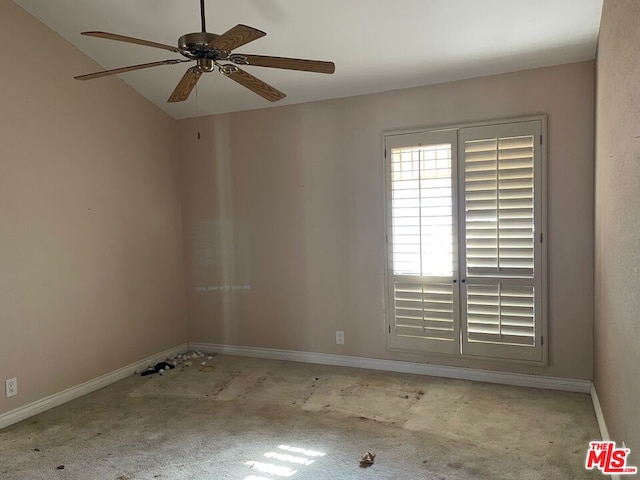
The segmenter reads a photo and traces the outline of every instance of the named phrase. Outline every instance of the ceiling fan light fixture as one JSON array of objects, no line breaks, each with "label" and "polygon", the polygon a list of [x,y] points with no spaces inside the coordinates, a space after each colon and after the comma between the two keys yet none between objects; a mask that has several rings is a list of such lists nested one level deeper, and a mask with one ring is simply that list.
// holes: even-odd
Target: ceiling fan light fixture
[{"label": "ceiling fan light fixture", "polygon": [[207,58],[199,58],[197,61],[198,69],[203,72],[210,72],[214,71],[217,64],[216,63],[213,59]]}]

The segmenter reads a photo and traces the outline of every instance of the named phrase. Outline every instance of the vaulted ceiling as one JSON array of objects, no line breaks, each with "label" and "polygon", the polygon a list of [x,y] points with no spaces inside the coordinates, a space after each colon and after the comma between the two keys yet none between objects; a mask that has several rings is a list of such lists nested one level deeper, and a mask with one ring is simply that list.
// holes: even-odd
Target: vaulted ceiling
[{"label": "vaulted ceiling", "polygon": [[[207,31],[220,34],[237,24],[246,24],[266,32],[267,36],[238,48],[236,52],[334,61],[336,66],[335,74],[329,75],[249,66],[244,69],[288,95],[285,99],[273,104],[216,72],[204,74],[188,101],[170,104],[165,102],[190,64],[167,65],[121,74],[121,79],[175,118],[180,118],[345,97],[585,60],[594,58],[603,0],[210,0],[206,0]],[[107,69],[180,57],[174,53],[154,48],[79,35],[81,31],[100,30],[172,45],[185,33],[200,31],[200,0],[13,0]],[[109,81],[103,78],[78,83],[78,88],[91,88],[91,82]],[[73,72],[77,75],[91,72]]]}]

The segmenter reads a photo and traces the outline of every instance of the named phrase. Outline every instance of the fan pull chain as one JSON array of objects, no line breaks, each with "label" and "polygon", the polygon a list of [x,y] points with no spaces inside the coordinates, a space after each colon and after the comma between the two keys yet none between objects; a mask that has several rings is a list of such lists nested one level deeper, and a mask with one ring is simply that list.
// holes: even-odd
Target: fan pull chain
[{"label": "fan pull chain", "polygon": [[195,87],[195,91],[196,103],[195,101],[196,107],[196,112],[197,132],[197,139],[199,140],[201,139],[200,126],[199,110],[198,97],[198,88],[197,83]]}]

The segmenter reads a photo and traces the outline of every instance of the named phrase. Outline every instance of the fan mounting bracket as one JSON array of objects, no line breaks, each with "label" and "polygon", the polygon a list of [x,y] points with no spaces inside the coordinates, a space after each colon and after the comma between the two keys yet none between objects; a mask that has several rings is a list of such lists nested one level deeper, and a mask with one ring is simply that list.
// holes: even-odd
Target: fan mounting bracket
[{"label": "fan mounting bracket", "polygon": [[249,65],[249,61],[248,61],[247,57],[241,54],[232,54],[228,56],[228,60],[236,64],[237,65]]}]

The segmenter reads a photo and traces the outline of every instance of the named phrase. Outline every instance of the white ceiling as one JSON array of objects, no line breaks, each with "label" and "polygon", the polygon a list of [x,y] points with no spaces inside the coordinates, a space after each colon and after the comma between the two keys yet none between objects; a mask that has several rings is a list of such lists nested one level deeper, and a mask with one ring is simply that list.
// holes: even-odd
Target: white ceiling
[{"label": "white ceiling", "polygon": [[[359,95],[538,67],[594,59],[603,0],[225,0],[206,0],[207,31],[220,34],[236,24],[243,23],[267,32],[267,36],[239,48],[236,52],[335,61],[337,73],[329,75],[246,66],[248,71],[287,94],[287,98],[273,104],[217,73],[204,74],[198,85],[197,106],[195,91],[186,103],[168,104],[166,100],[189,64],[171,65],[122,74],[120,78],[175,118],[181,118]],[[107,69],[179,57],[168,51],[79,35],[81,31],[101,30],[172,45],[185,33],[200,31],[199,0],[13,0]],[[91,88],[91,82],[109,81],[103,78],[83,83],[83,88]]]}]

